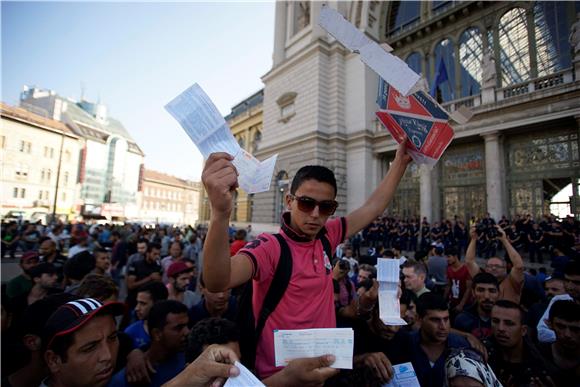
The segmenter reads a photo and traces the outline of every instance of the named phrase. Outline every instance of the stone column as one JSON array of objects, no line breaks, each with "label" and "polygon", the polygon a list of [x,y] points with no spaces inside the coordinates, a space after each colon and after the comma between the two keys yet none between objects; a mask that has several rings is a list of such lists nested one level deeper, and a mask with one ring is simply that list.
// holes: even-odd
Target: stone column
[{"label": "stone column", "polygon": [[425,165],[420,165],[420,212],[421,218],[426,217],[429,222],[433,222],[433,212],[432,205],[433,207],[432,188],[432,170]]},{"label": "stone column", "polygon": [[501,152],[498,132],[494,132],[482,135],[485,141],[485,158],[486,180],[487,206],[487,210],[494,219],[500,219],[504,212],[505,200],[503,192],[503,175],[501,167]]},{"label": "stone column", "polygon": [[285,1],[277,1],[275,7],[275,34],[273,56],[273,67],[275,67],[279,64],[284,61],[285,57],[285,48],[287,25],[287,18],[286,13],[287,9],[287,5]]}]

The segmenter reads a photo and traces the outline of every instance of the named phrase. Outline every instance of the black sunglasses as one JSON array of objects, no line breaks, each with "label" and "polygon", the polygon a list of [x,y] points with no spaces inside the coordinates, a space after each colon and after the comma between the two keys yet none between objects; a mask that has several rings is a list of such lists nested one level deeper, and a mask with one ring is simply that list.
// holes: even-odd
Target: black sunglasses
[{"label": "black sunglasses", "polygon": [[334,200],[330,200],[318,201],[312,198],[305,196],[296,196],[290,194],[289,196],[293,199],[297,201],[299,210],[306,213],[310,213],[318,206],[320,214],[324,216],[333,215],[338,206],[338,202]]}]

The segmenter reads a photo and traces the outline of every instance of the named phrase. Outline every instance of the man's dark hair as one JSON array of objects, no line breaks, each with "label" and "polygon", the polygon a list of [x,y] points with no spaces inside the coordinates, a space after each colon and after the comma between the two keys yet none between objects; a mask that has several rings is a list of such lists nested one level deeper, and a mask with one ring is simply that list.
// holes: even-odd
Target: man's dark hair
[{"label": "man's dark hair", "polygon": [[243,240],[245,239],[247,235],[247,231],[243,229],[240,229],[236,231],[234,238],[236,240]]},{"label": "man's dark hair", "polygon": [[559,318],[566,321],[571,322],[580,321],[580,305],[575,302],[571,300],[559,300],[554,302],[550,309],[549,316],[549,321],[553,322],[554,318]]},{"label": "man's dark hair", "polygon": [[154,243],[149,243],[147,247],[147,253],[149,253],[153,250],[155,249],[157,250],[161,250],[161,245],[158,243],[152,242]]},{"label": "man's dark hair", "polygon": [[141,243],[141,244],[144,243],[148,246],[149,246],[150,242],[147,240],[143,238],[139,238],[141,239],[138,239],[136,243],[138,244]]},{"label": "man's dark hair", "polygon": [[412,268],[417,275],[422,274],[426,275],[427,273],[426,267],[423,263],[412,260],[408,260],[403,264],[402,268]]},{"label": "man's dark hair", "polygon": [[109,250],[105,249],[107,248],[99,247],[98,247],[93,250],[93,254],[96,255],[96,253],[109,253]]},{"label": "man's dark hair", "polygon": [[477,274],[473,277],[472,285],[472,289],[475,289],[477,284],[489,284],[493,285],[498,289],[499,289],[499,285],[498,281],[496,277],[489,273],[482,272]]},{"label": "man's dark hair", "polygon": [[393,250],[389,249],[385,249],[382,254],[383,257],[388,258],[394,258],[395,256]]},{"label": "man's dark hair", "polygon": [[80,281],[95,268],[95,258],[89,251],[84,251],[77,254],[73,257],[68,260],[65,264],[63,270],[65,276],[70,279]]},{"label": "man's dark hair", "polygon": [[167,316],[170,314],[187,314],[188,310],[186,306],[182,303],[175,300],[166,300],[155,303],[151,309],[147,321],[148,327],[150,332],[154,329],[163,330],[167,322]]},{"label": "man's dark hair", "polygon": [[358,266],[358,271],[363,270],[371,273],[371,278],[376,278],[377,271],[375,267],[369,264],[363,263]]},{"label": "man's dark hair", "polygon": [[407,289],[406,289],[402,291],[402,292],[400,300],[400,304],[409,306],[412,303],[417,304],[417,297],[415,293]]},{"label": "man's dark hair", "polygon": [[430,293],[425,293],[419,297],[416,304],[417,310],[417,314],[422,318],[426,315],[428,310],[448,311],[448,305],[445,299],[440,295],[434,293],[428,292]]},{"label": "man's dark hair", "polygon": [[121,233],[119,231],[115,230],[116,231],[112,231],[111,236],[114,236],[120,239],[121,239]]},{"label": "man's dark hair", "polygon": [[332,186],[334,190],[335,197],[337,193],[337,185],[335,176],[333,172],[329,169],[323,166],[315,165],[310,165],[302,167],[298,170],[293,179],[291,185],[290,193],[294,195],[303,182],[309,180],[315,180],[319,182],[326,183]]},{"label": "man's dark hair", "polygon": [[85,276],[76,292],[77,295],[83,298],[94,298],[102,302],[109,299],[114,296],[118,296],[118,289],[114,281],[110,277],[94,273],[92,273]]},{"label": "man's dark hair", "polygon": [[455,247],[450,247],[446,249],[445,250],[445,254],[449,256],[458,256],[459,252],[457,248]]},{"label": "man's dark hair", "polygon": [[168,291],[166,286],[162,282],[153,281],[140,286],[137,290],[137,294],[143,292],[149,293],[153,303],[156,303],[165,300],[167,300],[168,296]]},{"label": "man's dark hair", "polygon": [[497,300],[494,306],[503,308],[516,310],[519,312],[520,318],[520,322],[521,324],[525,324],[526,320],[525,319],[526,315],[524,310],[522,309],[520,305],[512,301],[504,299],[500,299],[502,300]]},{"label": "man's dark hair", "polygon": [[564,269],[564,275],[575,276],[576,276],[580,275],[580,261],[574,260],[567,263]]},{"label": "man's dark hair", "polygon": [[28,270],[28,273],[32,279],[37,278],[42,276],[42,274],[55,274],[56,270],[53,264],[44,262],[33,267]]},{"label": "man's dark hair", "polygon": [[213,344],[226,344],[230,342],[238,342],[240,339],[240,333],[239,329],[235,323],[226,319],[220,318],[207,318],[195,324],[190,333],[188,339],[188,344],[185,353],[185,361],[188,363],[193,362],[203,351],[205,346]]},{"label": "man's dark hair", "polygon": [[171,242],[170,247],[174,245],[174,244],[178,244],[181,250],[183,250],[184,246],[182,242],[180,241],[175,240]]}]

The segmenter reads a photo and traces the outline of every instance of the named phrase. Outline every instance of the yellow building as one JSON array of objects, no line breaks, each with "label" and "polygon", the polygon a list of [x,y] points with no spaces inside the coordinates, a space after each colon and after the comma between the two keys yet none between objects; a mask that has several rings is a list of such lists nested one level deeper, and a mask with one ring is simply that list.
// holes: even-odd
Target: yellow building
[{"label": "yellow building", "polygon": [[[233,107],[231,113],[225,118],[234,136],[241,147],[253,155],[261,138],[263,118],[262,110],[263,94],[263,90],[260,90]],[[241,189],[238,189],[235,195],[234,208],[231,219],[232,222],[250,223],[252,216],[253,195],[247,193]],[[200,222],[208,222],[210,213],[206,192],[203,190],[200,208]]]},{"label": "yellow building", "polygon": [[79,157],[81,146],[80,140],[70,127],[63,123],[31,112],[24,109],[0,103],[0,157],[2,164],[0,198],[0,209],[3,215],[11,216],[16,213],[24,219],[47,221],[47,217],[53,213],[64,219],[73,217],[77,214]]},{"label": "yellow building", "polygon": [[198,220],[199,203],[201,184],[197,182],[186,180],[160,172],[148,169],[144,169],[140,186],[139,215],[138,220],[145,222],[157,223],[175,225],[189,225],[194,226]]}]

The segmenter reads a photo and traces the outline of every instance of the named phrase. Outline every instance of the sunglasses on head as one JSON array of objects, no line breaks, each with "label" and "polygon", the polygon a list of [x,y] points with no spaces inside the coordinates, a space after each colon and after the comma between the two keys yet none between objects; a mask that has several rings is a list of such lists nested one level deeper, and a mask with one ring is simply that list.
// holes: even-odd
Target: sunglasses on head
[{"label": "sunglasses on head", "polygon": [[305,196],[300,196],[290,195],[291,198],[297,201],[299,210],[303,212],[310,213],[318,206],[320,214],[324,216],[328,216],[333,214],[338,206],[338,202],[334,200],[330,200],[318,201],[312,198]]}]

